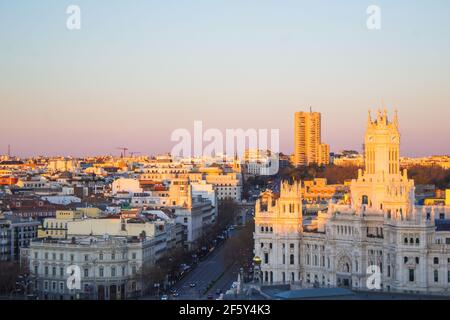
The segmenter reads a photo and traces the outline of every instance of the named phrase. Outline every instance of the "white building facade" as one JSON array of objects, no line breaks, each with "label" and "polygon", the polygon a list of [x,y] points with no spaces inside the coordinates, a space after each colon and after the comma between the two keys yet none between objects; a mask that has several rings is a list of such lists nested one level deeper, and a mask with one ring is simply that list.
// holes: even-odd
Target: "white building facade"
[{"label": "white building facade", "polygon": [[[401,173],[399,161],[400,138],[397,115],[389,122],[386,111],[379,111],[375,121],[369,115],[365,140],[365,169],[359,171],[358,178],[351,181],[350,200],[336,203],[330,202],[326,211],[320,212],[313,218],[303,216],[300,183],[282,183],[279,196],[270,192],[257,202],[255,212],[255,255],[261,258],[261,281],[266,284],[294,282],[306,286],[340,286],[363,290],[371,289],[415,293],[450,293],[450,206],[415,206],[414,181],[408,179],[406,170]],[[380,275],[380,286],[367,286],[367,280],[372,274],[369,267]]]},{"label": "white building facade", "polygon": [[[102,237],[89,236],[85,237],[75,237],[65,240],[48,240],[34,241],[26,251],[22,252],[22,257],[28,263],[30,271],[35,280],[33,291],[42,299],[56,300],[79,299],[118,300],[140,296],[142,288],[142,282],[138,276],[140,268],[146,263],[153,263],[155,244],[155,239],[131,239],[124,237]],[[79,267],[81,279],[80,288],[69,289],[67,282],[69,275],[66,270],[70,266]]]}]

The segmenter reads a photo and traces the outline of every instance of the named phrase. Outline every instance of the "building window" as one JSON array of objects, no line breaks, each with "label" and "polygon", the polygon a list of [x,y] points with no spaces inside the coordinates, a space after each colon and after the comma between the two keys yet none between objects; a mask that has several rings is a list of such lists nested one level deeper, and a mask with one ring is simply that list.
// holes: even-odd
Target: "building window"
[{"label": "building window", "polygon": [[406,264],[408,261],[408,257],[404,257],[404,263]]},{"label": "building window", "polygon": [[439,277],[438,270],[434,270],[434,282],[438,282],[439,281]]},{"label": "building window", "polygon": [[290,256],[290,264],[293,265],[294,263],[294,256],[292,253]]},{"label": "building window", "polygon": [[439,258],[438,257],[434,257],[433,262],[435,264],[439,264]]},{"label": "building window", "polygon": [[99,256],[99,260],[103,260],[104,256],[103,253],[100,253]]},{"label": "building window", "polygon": [[99,276],[102,277],[104,276],[104,269],[105,268],[101,267],[99,269]]},{"label": "building window", "polygon": [[111,276],[114,277],[116,276],[116,269],[117,268],[113,267],[111,269]]},{"label": "building window", "polygon": [[132,259],[135,260],[136,258],[136,253],[132,253]]},{"label": "building window", "polygon": [[410,282],[414,282],[415,274],[414,269],[409,269],[409,280]]},{"label": "building window", "polygon": [[89,255],[87,254],[84,255],[84,260],[87,261],[89,260]]},{"label": "building window", "polygon": [[55,276],[56,276],[56,267],[52,267],[52,275]]},{"label": "building window", "polygon": [[64,275],[64,268],[62,267],[60,267],[60,276],[63,277]]},{"label": "building window", "polygon": [[87,278],[89,277],[89,270],[90,269],[86,268],[84,270],[84,277]]},{"label": "building window", "polygon": [[368,205],[368,196],[367,195],[363,195],[362,198],[362,205]]},{"label": "building window", "polygon": [[267,264],[269,263],[269,257],[268,253],[264,253],[264,263]]}]

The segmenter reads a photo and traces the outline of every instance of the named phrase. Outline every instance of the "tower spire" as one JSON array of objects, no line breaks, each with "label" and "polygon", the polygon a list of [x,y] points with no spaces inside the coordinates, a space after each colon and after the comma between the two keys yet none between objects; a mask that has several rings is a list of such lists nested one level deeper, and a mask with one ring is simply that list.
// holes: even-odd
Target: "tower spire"
[{"label": "tower spire", "polygon": [[393,121],[396,127],[398,127],[398,110],[396,109],[394,109],[394,117]]}]

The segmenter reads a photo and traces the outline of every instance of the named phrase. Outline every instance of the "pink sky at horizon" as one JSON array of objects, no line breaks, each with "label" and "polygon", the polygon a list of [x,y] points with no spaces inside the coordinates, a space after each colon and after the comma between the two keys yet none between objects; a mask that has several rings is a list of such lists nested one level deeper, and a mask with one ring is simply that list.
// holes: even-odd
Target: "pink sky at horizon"
[{"label": "pink sky at horizon", "polygon": [[308,111],[310,107],[322,114],[322,142],[329,144],[332,152],[350,149],[361,151],[368,109],[387,108],[390,114],[398,109],[401,136],[401,156],[421,156],[450,154],[450,12],[448,1],[388,1],[381,0],[382,28],[376,32],[366,29],[367,4],[354,0],[344,2],[285,0],[282,5],[276,0],[219,0],[215,1],[199,0],[184,2],[136,0],[133,6],[114,0],[78,0],[82,13],[82,30],[70,31],[66,29],[66,3],[47,0],[30,0],[26,2],[0,2],[0,114],[3,122],[0,128],[0,154],[6,154],[9,143],[13,154],[23,157],[41,155],[56,156],[121,155],[116,148],[124,146],[144,154],[168,153],[175,143],[170,141],[172,131],[179,128],[193,129],[194,120],[203,121],[205,128],[230,129],[243,128],[280,129],[281,152],[291,153],[293,149],[293,119],[295,111]]}]

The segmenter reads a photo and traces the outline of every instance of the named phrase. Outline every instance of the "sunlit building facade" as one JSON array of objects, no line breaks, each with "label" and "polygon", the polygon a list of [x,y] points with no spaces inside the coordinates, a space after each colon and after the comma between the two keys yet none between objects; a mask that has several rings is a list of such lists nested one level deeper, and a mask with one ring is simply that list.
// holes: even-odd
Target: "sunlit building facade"
[{"label": "sunlit building facade", "polygon": [[329,154],[330,150],[328,145],[321,143],[321,114],[317,112],[295,112],[294,131],[294,155],[293,160],[295,166],[304,165],[308,165],[314,163],[320,165],[329,164]]},{"label": "sunlit building facade", "polygon": [[415,181],[408,179],[406,170],[400,171],[399,157],[400,153],[400,136],[397,115],[389,122],[386,111],[379,111],[375,120],[369,114],[365,139],[365,168],[359,170],[358,177],[351,182],[349,199],[329,202],[327,210],[319,211],[318,215],[311,218],[303,214],[300,182],[292,184],[282,183],[279,195],[268,192],[257,202],[255,210],[255,255],[261,258],[261,279],[263,283],[296,283],[302,286],[334,287],[339,286],[357,289],[367,289],[367,279],[372,273],[367,270],[377,270],[381,278],[378,290],[421,293],[446,293],[450,288],[450,209],[446,206],[415,206]]}]

